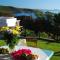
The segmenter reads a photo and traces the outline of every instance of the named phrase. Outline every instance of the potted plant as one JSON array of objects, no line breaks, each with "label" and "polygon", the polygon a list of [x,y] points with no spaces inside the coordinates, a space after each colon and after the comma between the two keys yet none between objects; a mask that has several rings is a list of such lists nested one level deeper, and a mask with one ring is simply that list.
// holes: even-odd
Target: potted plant
[{"label": "potted plant", "polygon": [[21,33],[21,26],[10,27],[4,26],[0,28],[1,33],[2,31],[3,38],[9,47],[10,49],[14,48],[14,46],[18,43],[19,37],[19,36]]}]

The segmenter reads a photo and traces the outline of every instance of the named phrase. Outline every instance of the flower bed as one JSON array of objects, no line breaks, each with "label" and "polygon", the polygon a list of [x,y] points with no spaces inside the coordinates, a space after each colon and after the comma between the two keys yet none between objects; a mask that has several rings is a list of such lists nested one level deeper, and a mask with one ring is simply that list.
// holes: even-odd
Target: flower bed
[{"label": "flower bed", "polygon": [[38,59],[38,56],[33,54],[32,54],[31,50],[27,49],[23,49],[16,51],[12,53],[11,54],[11,55],[13,59],[14,60],[33,60]]}]

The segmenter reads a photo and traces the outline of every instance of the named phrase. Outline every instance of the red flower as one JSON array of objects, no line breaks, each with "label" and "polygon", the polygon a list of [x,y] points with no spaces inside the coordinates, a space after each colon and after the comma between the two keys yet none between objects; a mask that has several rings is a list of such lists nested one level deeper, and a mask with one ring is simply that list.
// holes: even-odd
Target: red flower
[{"label": "red flower", "polygon": [[22,58],[19,56],[22,56],[24,53],[26,56],[27,58],[27,56],[32,54],[31,50],[27,49],[22,49],[17,51],[16,51],[12,53],[11,54],[13,59],[16,60],[18,60],[16,59],[21,60],[23,59],[19,59]]},{"label": "red flower", "polygon": [[21,50],[23,54],[24,52],[27,56],[28,55],[32,53],[31,50],[27,49],[23,49]]}]

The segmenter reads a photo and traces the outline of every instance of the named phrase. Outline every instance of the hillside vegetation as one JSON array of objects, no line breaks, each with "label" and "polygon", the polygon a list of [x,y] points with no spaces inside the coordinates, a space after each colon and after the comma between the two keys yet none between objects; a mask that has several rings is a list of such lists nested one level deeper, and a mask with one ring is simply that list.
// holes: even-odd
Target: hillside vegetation
[{"label": "hillside vegetation", "polygon": [[10,6],[0,6],[0,16],[7,16],[5,15],[9,16],[7,15],[12,15],[16,13],[27,12],[33,12],[33,10],[32,9],[22,8],[18,8]]}]

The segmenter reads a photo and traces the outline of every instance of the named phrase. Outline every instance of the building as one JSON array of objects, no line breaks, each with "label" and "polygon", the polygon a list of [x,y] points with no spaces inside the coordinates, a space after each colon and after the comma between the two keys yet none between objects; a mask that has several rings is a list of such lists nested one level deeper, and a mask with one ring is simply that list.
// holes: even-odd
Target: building
[{"label": "building", "polygon": [[0,27],[7,26],[12,27],[16,26],[17,19],[13,17],[0,17]]}]

